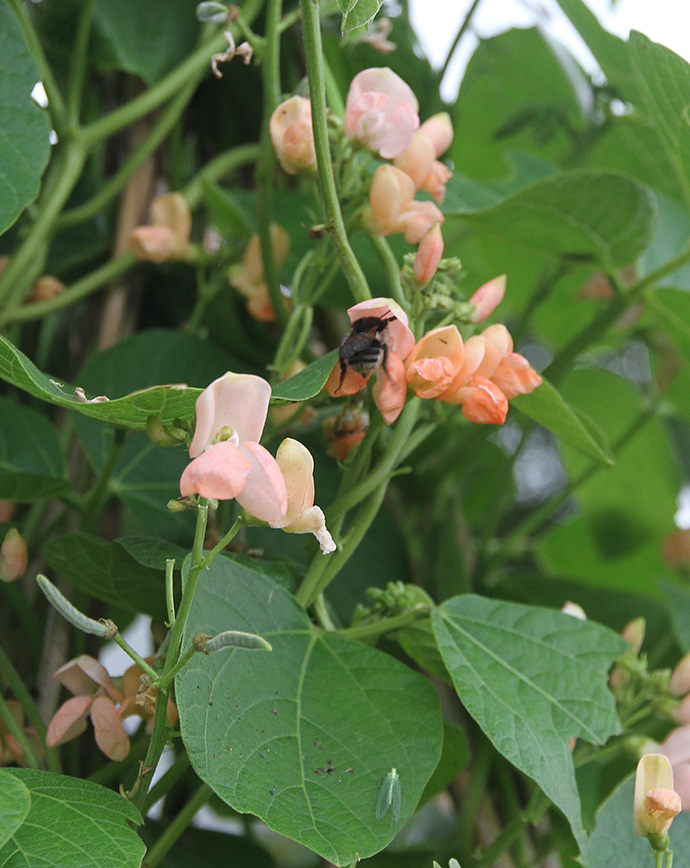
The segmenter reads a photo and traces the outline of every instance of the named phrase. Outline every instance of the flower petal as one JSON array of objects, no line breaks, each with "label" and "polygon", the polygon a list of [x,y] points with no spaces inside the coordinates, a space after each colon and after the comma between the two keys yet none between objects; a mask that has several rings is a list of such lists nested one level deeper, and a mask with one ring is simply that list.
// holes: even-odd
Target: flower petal
[{"label": "flower petal", "polygon": [[495,384],[479,375],[471,378],[466,386],[459,390],[458,397],[462,406],[462,412],[469,421],[480,424],[504,424],[507,414],[508,402],[505,396]]},{"label": "flower petal", "polygon": [[313,458],[309,450],[300,442],[291,438],[285,438],[277,449],[276,460],[284,479],[287,491],[288,501],[287,510],[283,518],[278,522],[269,522],[272,527],[285,527],[300,518],[305,510],[314,505],[314,480],[313,476],[314,464]]},{"label": "flower petal", "polygon": [[270,522],[279,522],[287,513],[288,497],[285,481],[276,460],[265,448],[257,443],[248,441],[240,443],[240,450],[250,463],[250,470],[244,488],[236,497],[238,503],[252,515],[263,521]]},{"label": "flower petal", "polygon": [[112,761],[119,762],[126,758],[130,749],[130,742],[117,709],[112,701],[103,695],[94,699],[91,710],[91,718],[94,729],[96,742],[100,750]]},{"label": "flower petal", "polygon": [[289,533],[313,533],[319,544],[323,554],[327,554],[336,550],[336,546],[330,533],[326,528],[324,512],[317,506],[313,506],[308,509],[295,521],[282,529]]},{"label": "flower petal", "polygon": [[223,428],[228,428],[237,435],[239,441],[245,440],[258,442],[263,431],[272,389],[267,381],[255,375],[228,373],[212,382],[201,394],[196,402],[196,424],[195,433],[190,448],[190,457],[197,458],[212,442],[217,433]]},{"label": "flower petal", "polygon": [[530,393],[542,383],[542,378],[530,365],[528,360],[519,353],[506,353],[496,371],[492,374],[491,379],[504,393],[508,399],[514,398],[518,395]]},{"label": "flower petal", "polygon": [[399,355],[391,351],[388,355],[386,368],[380,367],[377,372],[377,377],[372,391],[375,402],[387,425],[392,424],[397,418],[402,410],[405,402],[407,386],[405,367]]},{"label": "flower petal", "polygon": [[89,655],[84,654],[67,662],[53,674],[54,678],[76,696],[85,695],[89,696],[95,693],[98,687],[104,688],[115,700],[119,700],[120,695],[115,689],[108,673],[104,666],[97,660]]},{"label": "flower petal", "polygon": [[198,494],[203,497],[221,500],[229,500],[235,498],[244,488],[251,469],[251,463],[235,444],[229,441],[223,441],[210,447],[187,465],[180,479],[180,490],[183,497]]},{"label": "flower petal", "polygon": [[93,696],[78,695],[68,700],[60,706],[48,725],[46,737],[46,745],[50,748],[63,744],[81,734],[86,730],[87,724],[86,719],[93,700]]}]

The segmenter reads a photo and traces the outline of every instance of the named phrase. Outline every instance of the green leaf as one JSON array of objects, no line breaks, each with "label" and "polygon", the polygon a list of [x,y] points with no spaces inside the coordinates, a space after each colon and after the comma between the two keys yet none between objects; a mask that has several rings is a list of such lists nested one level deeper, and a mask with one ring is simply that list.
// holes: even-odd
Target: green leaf
[{"label": "green leaf", "polygon": [[102,69],[120,69],[141,77],[150,86],[184,59],[193,50],[200,28],[195,15],[196,3],[183,0],[118,0],[117,4],[104,0],[97,0],[94,9],[94,25],[103,42],[96,60]]},{"label": "green leaf", "polygon": [[0,235],[12,225],[27,205],[35,199],[39,190],[41,175],[49,159],[50,149],[49,139],[50,127],[47,115],[31,99],[32,89],[42,76],[25,42],[18,22],[9,3],[1,3],[0,8]]},{"label": "green leaf", "polygon": [[29,812],[31,804],[31,796],[28,789],[22,781],[12,776],[9,771],[2,769],[0,773],[0,851],[22,824]]},{"label": "green leaf", "polygon": [[630,60],[636,79],[638,99],[634,101],[646,111],[658,135],[670,163],[687,198],[690,194],[690,175],[688,167],[690,156],[690,64],[665,46],[653,42],[641,33],[632,31],[630,37]]},{"label": "green leaf", "polygon": [[677,348],[687,356],[690,352],[690,292],[674,289],[660,289],[646,293],[647,306],[656,314],[658,319],[667,331]]},{"label": "green leaf", "polygon": [[341,11],[343,15],[341,26],[341,30],[343,34],[353,30],[359,27],[364,27],[371,23],[382,6],[383,0],[338,0]]},{"label": "green leaf", "polygon": [[36,770],[22,769],[8,769],[3,773],[12,776],[27,788],[31,797],[31,806],[26,820],[0,850],[0,864],[14,868],[66,868],[139,868],[145,851],[144,844],[130,826],[142,824],[142,817],[132,803],[117,793],[88,781]]},{"label": "green leaf", "polygon": [[[83,403],[75,397],[73,387],[50,378],[39,370],[24,354],[5,338],[0,335],[0,378],[32,395],[52,404],[74,410],[83,415],[131,428],[145,430],[146,421],[150,415],[158,416],[165,423],[171,423],[177,418],[187,418],[193,414],[195,401],[202,390],[178,384],[151,387],[117,399],[103,402]],[[101,394],[94,391],[86,395],[90,401]],[[150,359],[145,362],[148,369]]]},{"label": "green leaf", "polygon": [[272,401],[278,401],[295,402],[308,400],[315,396],[321,391],[338,359],[339,352],[336,348],[309,365],[299,373],[277,385],[272,392]]},{"label": "green leaf", "polygon": [[142,566],[118,541],[110,542],[85,533],[69,533],[51,540],[43,546],[42,553],[47,563],[56,574],[76,587],[94,597],[130,612],[148,614],[159,620],[167,620],[165,601],[165,580],[163,571]]},{"label": "green leaf", "polygon": [[607,465],[613,465],[615,461],[605,436],[601,433],[597,438],[592,434],[582,419],[570,408],[556,388],[544,379],[542,384],[529,395],[519,396],[513,400],[511,405],[536,422],[551,431],[563,440],[586,454]]},{"label": "green leaf", "polygon": [[[258,633],[274,646],[271,654],[230,651],[208,657],[197,655],[175,680],[182,735],[195,771],[234,810],[256,814],[271,828],[304,844],[338,866],[369,856],[384,848],[411,816],[441,754],[442,731],[437,694],[428,681],[389,656],[354,641],[316,630],[293,598],[275,583],[225,559],[216,558],[199,582],[185,632],[185,645],[199,632],[212,634],[229,629]],[[397,768],[403,788],[399,824],[391,813],[376,821],[376,805],[381,785],[391,768]]]},{"label": "green leaf", "polygon": [[[634,775],[631,775],[619,785],[603,803],[596,816],[596,824],[584,852],[583,864],[588,868],[610,868],[621,864],[621,854],[625,854],[624,861],[626,865],[635,866],[651,865],[653,860],[653,852],[648,841],[637,836],[632,819],[632,811],[634,787]],[[674,819],[669,833],[674,868],[690,868],[690,814],[683,812]]]},{"label": "green leaf", "polygon": [[597,262],[607,266],[628,265],[646,248],[652,238],[656,217],[654,199],[650,191],[627,176],[601,172],[576,171],[547,177],[534,183],[494,206],[480,210],[458,212],[457,219],[477,232],[496,234],[538,251],[567,258]]},{"label": "green leaf", "polygon": [[690,651],[690,592],[685,588],[669,581],[661,581],[660,584],[666,599],[667,609],[671,622],[675,638],[684,654]]},{"label": "green leaf", "polygon": [[500,753],[537,783],[544,792],[566,816],[581,848],[585,839],[569,741],[574,736],[598,745],[620,731],[613,696],[607,688],[607,672],[616,657],[627,647],[619,635],[590,621],[584,622],[555,611],[468,595],[449,599],[433,613],[433,624],[439,646],[461,701]]},{"label": "green leaf", "polygon": [[0,499],[16,502],[24,502],[59,496],[70,490],[72,485],[65,479],[64,462],[55,430],[48,420],[40,413],[6,398],[0,398]]}]

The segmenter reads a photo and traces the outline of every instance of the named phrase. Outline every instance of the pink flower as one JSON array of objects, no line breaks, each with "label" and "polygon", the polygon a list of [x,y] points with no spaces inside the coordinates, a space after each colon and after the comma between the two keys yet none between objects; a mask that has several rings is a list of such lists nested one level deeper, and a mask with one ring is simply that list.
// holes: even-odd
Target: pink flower
[{"label": "pink flower", "polygon": [[227,373],[212,383],[201,393],[196,403],[196,427],[190,450],[192,460],[183,473],[179,484],[182,496],[198,494],[203,497],[224,500],[235,498],[242,507],[262,521],[275,522],[282,520],[286,513],[288,498],[284,480],[276,461],[259,442],[266,419],[271,392],[269,384],[259,376]]},{"label": "pink flower", "polygon": [[434,277],[443,254],[444,244],[439,223],[435,224],[425,234],[420,242],[413,266],[413,272],[416,280],[420,283],[427,283]]},{"label": "pink flower", "polygon": [[7,532],[0,548],[0,580],[7,582],[12,582],[24,575],[27,565],[28,554],[26,544],[22,536],[16,528],[11,528]]},{"label": "pink flower", "polygon": [[277,155],[283,169],[290,174],[315,171],[317,166],[311,116],[311,105],[309,100],[299,96],[294,96],[279,105],[272,114],[269,123],[269,131]]},{"label": "pink flower", "polygon": [[385,159],[396,157],[408,147],[419,125],[418,102],[410,87],[389,68],[371,68],[362,71],[352,80],[346,101],[345,130],[348,139],[358,141],[380,154]]},{"label": "pink flower", "polygon": [[638,763],[635,780],[633,816],[636,833],[640,836],[652,839],[661,839],[666,835],[674,817],[681,811],[681,799],[674,785],[674,775],[668,759],[664,754],[645,754]]},{"label": "pink flower", "polygon": [[325,524],[325,516],[320,507],[314,505],[315,488],[313,475],[314,463],[312,455],[304,445],[291,438],[285,438],[277,450],[276,460],[285,481],[288,499],[286,514],[279,520],[269,522],[271,527],[280,528],[289,533],[313,533],[319,543],[322,553],[326,554],[335,550],[336,546]]},{"label": "pink flower", "polygon": [[191,213],[185,198],[179,193],[168,193],[153,199],[150,210],[151,225],[137,227],[130,233],[129,248],[139,259],[160,263],[172,260],[179,260],[188,258],[192,224]]},{"label": "pink flower", "polygon": [[[379,297],[356,304],[347,310],[351,325],[364,318],[392,318],[378,337],[387,347],[385,369],[382,363],[376,371],[377,380],[373,390],[374,401],[382,414],[387,424],[391,424],[398,416],[404,405],[407,385],[403,361],[409,354],[414,346],[414,336],[409,328],[407,315],[393,299]],[[332,397],[355,394],[367,385],[368,377],[363,377],[351,368],[347,368],[342,384],[340,364],[336,364],[324,387]]]},{"label": "pink flower", "polygon": [[680,796],[684,811],[690,811],[690,723],[674,728],[668,735],[662,744],[655,747],[658,752],[663,754],[670,762],[673,770],[674,789]]},{"label": "pink flower", "polygon": [[403,232],[408,243],[419,243],[427,232],[437,224],[443,223],[444,217],[438,207],[431,202],[419,202],[414,199],[415,189],[414,181],[402,170],[390,165],[383,165],[378,168],[374,174],[370,191],[370,209],[368,219],[370,229],[374,234],[382,236]]},{"label": "pink flower", "polygon": [[87,655],[81,655],[54,672],[54,677],[75,695],[61,706],[48,724],[46,743],[48,747],[54,747],[65,743],[85,731],[87,716],[91,716],[97,746],[112,761],[123,761],[129,753],[130,743],[122,722],[118,706],[122,706],[126,699],[114,686],[107,671],[98,661]]},{"label": "pink flower", "polygon": [[405,151],[395,158],[394,165],[406,173],[413,179],[416,189],[428,192],[440,206],[444,200],[446,183],[452,175],[451,171],[436,159],[450,146],[453,135],[452,125],[448,113],[442,113],[432,117],[421,126]]}]

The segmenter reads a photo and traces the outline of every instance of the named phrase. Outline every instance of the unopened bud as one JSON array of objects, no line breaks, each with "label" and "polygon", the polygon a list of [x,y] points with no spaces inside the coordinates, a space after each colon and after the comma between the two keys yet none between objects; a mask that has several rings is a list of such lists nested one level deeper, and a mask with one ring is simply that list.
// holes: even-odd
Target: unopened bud
[{"label": "unopened bud", "polygon": [[636,832],[639,836],[649,838],[655,850],[661,847],[673,819],[682,809],[680,796],[673,790],[673,774],[671,764],[667,757],[661,754],[647,754],[640,759],[636,772],[633,811],[633,818]]},{"label": "unopened bud", "polygon": [[578,604],[571,601],[566,601],[562,607],[561,612],[582,621],[586,621],[587,617],[583,608]]},{"label": "unopened bud", "polygon": [[222,24],[228,21],[228,10],[227,6],[218,2],[213,2],[209,0],[209,2],[202,2],[197,5],[196,10],[196,17],[199,22],[206,23],[213,23]]},{"label": "unopened bud", "polygon": [[435,275],[443,253],[444,244],[440,226],[437,222],[423,236],[418,248],[413,267],[415,279],[422,284],[428,283]]},{"label": "unopened bud", "polygon": [[625,625],[622,631],[622,638],[626,640],[632,647],[635,653],[639,653],[645,638],[646,624],[644,617],[639,617],[632,620]]},{"label": "unopened bud", "polygon": [[493,312],[503,299],[506,288],[506,275],[501,275],[484,284],[470,297],[469,302],[475,306],[475,310],[470,320],[474,323],[479,323],[483,321]]},{"label": "unopened bud", "polygon": [[0,500],[0,522],[10,522],[16,512],[16,504],[10,501]]},{"label": "unopened bud", "polygon": [[166,507],[169,512],[174,513],[179,513],[195,507],[185,498],[180,498],[178,499],[173,499],[169,500]]},{"label": "unopened bud", "polygon": [[181,429],[174,426],[167,426],[157,417],[152,415],[147,418],[146,426],[146,430],[149,437],[154,444],[163,447],[170,447],[180,445],[186,438],[186,432]]},{"label": "unopened bud", "polygon": [[34,283],[30,297],[30,301],[35,302],[45,301],[60,295],[65,289],[65,285],[62,281],[55,277],[50,275],[43,275]]},{"label": "unopened bud", "polygon": [[452,142],[454,133],[450,115],[446,112],[435,114],[420,125],[420,130],[431,142],[434,148],[435,156],[438,157],[444,153],[450,146]]},{"label": "unopened bud", "polygon": [[28,556],[26,544],[22,536],[16,528],[11,528],[6,534],[0,550],[0,579],[5,582],[12,582],[24,575],[26,569]]}]

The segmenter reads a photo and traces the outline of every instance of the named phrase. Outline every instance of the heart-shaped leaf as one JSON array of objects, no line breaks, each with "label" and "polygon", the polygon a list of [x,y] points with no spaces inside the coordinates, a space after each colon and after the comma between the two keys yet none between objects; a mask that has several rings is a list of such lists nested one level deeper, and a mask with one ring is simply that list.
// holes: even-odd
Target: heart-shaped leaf
[{"label": "heart-shaped leaf", "polygon": [[0,773],[0,850],[21,826],[29,812],[31,803],[31,797],[28,789],[21,780],[11,775],[8,771],[3,769]]},{"label": "heart-shaped leaf", "polygon": [[[186,627],[185,644],[200,632],[213,635],[228,629],[258,633],[271,643],[273,652],[223,651],[210,656],[197,655],[175,680],[182,735],[196,773],[233,809],[258,815],[271,828],[307,846],[338,866],[372,855],[385,847],[411,816],[440,757],[443,735],[437,695],[428,681],[389,656],[351,640],[316,630],[292,596],[273,582],[229,560],[216,558],[200,580]],[[380,819],[375,818],[380,786],[393,767],[398,771],[402,797],[399,823],[390,811]]]},{"label": "heart-shaped leaf", "polygon": [[3,776],[10,775],[25,786],[31,796],[31,806],[25,821],[0,849],[0,864],[17,868],[95,868],[139,868],[146,848],[131,825],[141,825],[142,817],[130,801],[109,789],[87,781],[41,771],[17,768],[3,771]]},{"label": "heart-shaped leaf", "polygon": [[607,687],[607,673],[615,658],[628,647],[619,635],[591,621],[584,622],[556,611],[469,595],[451,598],[432,613],[433,625],[440,650],[461,701],[500,753],[534,780],[567,817],[580,848],[586,842],[569,741],[571,737],[582,738],[594,744],[602,744],[609,736],[620,732],[613,696]]}]

